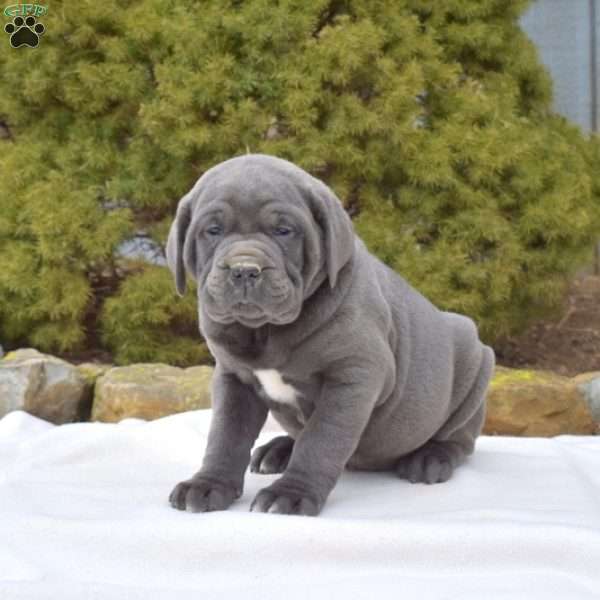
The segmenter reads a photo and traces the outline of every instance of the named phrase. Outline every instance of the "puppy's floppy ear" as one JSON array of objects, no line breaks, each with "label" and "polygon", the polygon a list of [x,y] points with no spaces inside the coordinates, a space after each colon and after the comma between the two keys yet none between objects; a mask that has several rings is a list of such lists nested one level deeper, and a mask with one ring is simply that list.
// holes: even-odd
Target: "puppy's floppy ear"
[{"label": "puppy's floppy ear", "polygon": [[313,216],[323,231],[327,274],[331,289],[336,285],[338,273],[342,268],[353,256],[355,236],[352,223],[341,202],[330,188],[318,179],[311,177],[310,186],[311,205]]},{"label": "puppy's floppy ear", "polygon": [[177,293],[181,296],[185,295],[186,287],[186,276],[183,256],[185,239],[191,222],[191,218],[192,208],[191,203],[192,197],[190,192],[179,201],[175,218],[171,226],[167,240],[166,253],[167,263],[174,277],[176,286]]}]

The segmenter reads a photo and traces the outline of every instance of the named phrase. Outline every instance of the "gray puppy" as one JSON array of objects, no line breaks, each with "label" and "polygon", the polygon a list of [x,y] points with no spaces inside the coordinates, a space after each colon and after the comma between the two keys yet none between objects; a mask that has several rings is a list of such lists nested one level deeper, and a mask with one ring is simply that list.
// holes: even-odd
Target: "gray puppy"
[{"label": "gray puppy", "polygon": [[[476,326],[469,318],[437,309],[393,271],[368,252],[338,199],[324,183],[287,161],[267,155],[251,154],[230,159],[208,170],[180,202],[167,241],[167,257],[179,294],[184,294],[186,270],[198,283],[199,327],[216,361],[212,390],[213,416],[201,471],[172,489],[170,504],[177,509],[202,512],[225,509],[242,494],[244,474],[249,464],[254,473],[284,473],[271,485],[259,491],[250,508],[254,511],[309,515],[318,514],[345,467],[364,470],[391,470],[412,482],[436,483],[448,480],[454,469],[472,452],[484,420],[486,390],[494,365],[494,352],[479,341]],[[281,436],[250,453],[269,410],[290,436]]]}]

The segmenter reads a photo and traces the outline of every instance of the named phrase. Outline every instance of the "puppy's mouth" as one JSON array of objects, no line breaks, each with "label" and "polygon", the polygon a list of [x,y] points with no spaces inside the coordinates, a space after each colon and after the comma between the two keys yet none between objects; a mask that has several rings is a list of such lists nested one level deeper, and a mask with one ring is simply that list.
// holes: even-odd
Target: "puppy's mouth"
[{"label": "puppy's mouth", "polygon": [[245,299],[241,301],[236,303],[230,306],[230,311],[234,314],[238,314],[250,317],[255,317],[259,316],[264,315],[264,310],[260,306]]},{"label": "puppy's mouth", "polygon": [[273,310],[272,306],[264,307],[249,299],[245,298],[225,306],[220,306],[211,298],[210,306],[205,305],[211,318],[216,321],[225,324],[229,324],[237,322],[245,326],[254,328],[269,323],[277,325],[281,325],[289,323],[296,319],[300,310],[294,303],[290,306],[278,306],[279,310]]},{"label": "puppy's mouth", "polygon": [[259,305],[246,302],[238,302],[228,307],[225,311],[214,310],[208,311],[212,319],[223,324],[231,324],[235,322],[247,327],[256,328],[270,322],[271,318]]}]

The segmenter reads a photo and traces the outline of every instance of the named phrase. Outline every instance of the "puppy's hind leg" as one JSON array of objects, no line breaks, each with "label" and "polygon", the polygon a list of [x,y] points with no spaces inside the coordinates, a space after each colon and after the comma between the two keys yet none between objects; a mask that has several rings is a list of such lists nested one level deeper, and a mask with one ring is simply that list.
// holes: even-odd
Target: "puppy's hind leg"
[{"label": "puppy's hind leg", "polygon": [[268,474],[282,473],[286,468],[293,450],[294,440],[288,436],[278,436],[266,444],[255,449],[252,454],[250,464],[250,470],[257,473]]},{"label": "puppy's hind leg", "polygon": [[490,348],[484,346],[481,366],[470,390],[460,406],[441,429],[424,445],[406,456],[400,458],[396,465],[396,473],[400,478],[407,479],[412,483],[425,483],[430,484],[446,482],[450,478],[455,468],[462,464],[468,455],[472,454],[477,436],[480,434],[485,418],[485,395],[495,362],[493,352]]}]

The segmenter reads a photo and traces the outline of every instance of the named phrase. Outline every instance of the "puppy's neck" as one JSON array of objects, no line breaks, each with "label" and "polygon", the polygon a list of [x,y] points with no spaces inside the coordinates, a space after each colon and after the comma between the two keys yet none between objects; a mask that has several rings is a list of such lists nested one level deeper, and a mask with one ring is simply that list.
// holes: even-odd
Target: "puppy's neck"
[{"label": "puppy's neck", "polygon": [[226,349],[228,353],[239,357],[254,358],[260,358],[265,352],[267,348],[270,334],[271,324],[266,324],[257,328],[250,328],[236,322],[226,325],[213,323],[213,325],[207,333],[210,339]]}]

